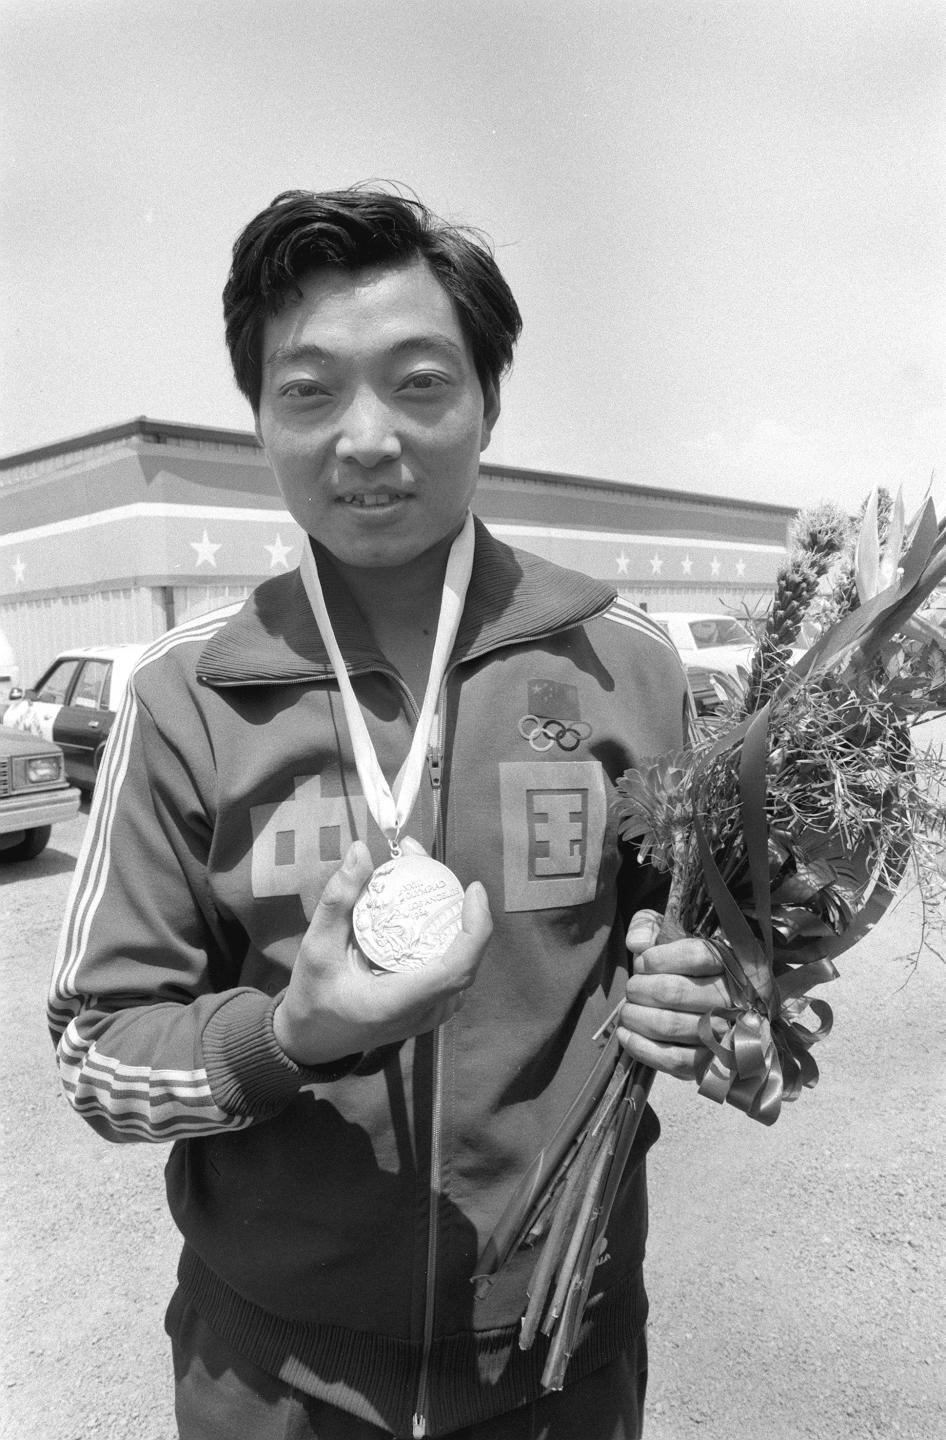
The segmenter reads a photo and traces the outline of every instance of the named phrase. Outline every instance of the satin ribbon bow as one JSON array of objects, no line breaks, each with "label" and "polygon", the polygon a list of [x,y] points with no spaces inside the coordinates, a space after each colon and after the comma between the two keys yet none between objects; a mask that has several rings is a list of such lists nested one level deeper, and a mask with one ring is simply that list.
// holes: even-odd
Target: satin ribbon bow
[{"label": "satin ribbon bow", "polygon": [[[829,1033],[834,1019],[829,1004],[800,993],[811,986],[835,978],[837,972],[829,960],[817,960],[775,979],[774,1000],[767,1005],[754,990],[730,946],[715,943],[735,1002],[729,1007],[720,1007],[701,1017],[698,1029],[700,1041],[711,1051],[710,1060],[699,1084],[699,1093],[719,1103],[728,1103],[767,1125],[777,1120],[783,1102],[796,1099],[802,1088],[812,1088],[818,1081],[818,1068],[809,1050]],[[798,1018],[809,1007],[819,1021],[817,1028],[809,1030]]]}]

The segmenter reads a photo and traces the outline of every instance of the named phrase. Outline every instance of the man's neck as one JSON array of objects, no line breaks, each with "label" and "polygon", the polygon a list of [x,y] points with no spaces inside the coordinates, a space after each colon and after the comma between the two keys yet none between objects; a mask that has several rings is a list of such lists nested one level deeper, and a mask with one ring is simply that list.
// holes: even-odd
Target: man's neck
[{"label": "man's neck", "polygon": [[380,651],[399,672],[419,706],[426,691],[442,602],[445,574],[453,538],[434,547],[405,566],[368,568],[352,567],[334,560],[335,567],[360,611]]},{"label": "man's neck", "polygon": [[436,626],[441,606],[446,569],[452,543],[452,538],[433,547],[408,564],[399,566],[362,568],[346,565],[335,558],[333,563],[370,628],[377,633],[380,629],[389,627],[393,620],[398,620],[414,631]]}]

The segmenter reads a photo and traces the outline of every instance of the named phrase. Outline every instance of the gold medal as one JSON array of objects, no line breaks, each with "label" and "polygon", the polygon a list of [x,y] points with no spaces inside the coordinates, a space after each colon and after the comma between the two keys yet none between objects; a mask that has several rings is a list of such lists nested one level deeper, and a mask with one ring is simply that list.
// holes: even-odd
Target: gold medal
[{"label": "gold medal", "polygon": [[355,906],[352,919],[354,934],[359,948],[370,963],[389,971],[410,971],[441,957],[461,930],[461,915],[464,893],[460,882],[450,869],[428,856],[402,854],[381,865],[375,870]]}]

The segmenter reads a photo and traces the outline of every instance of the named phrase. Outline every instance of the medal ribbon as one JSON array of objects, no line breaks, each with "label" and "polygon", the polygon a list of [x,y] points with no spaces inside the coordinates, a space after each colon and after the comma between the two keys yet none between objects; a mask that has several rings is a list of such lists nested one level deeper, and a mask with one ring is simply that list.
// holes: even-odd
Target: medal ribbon
[{"label": "medal ribbon", "polygon": [[390,845],[393,856],[399,854],[398,837],[415,804],[437,708],[440,690],[459,626],[472,569],[474,549],[473,515],[468,511],[463,527],[454,541],[448,559],[430,672],[416,730],[405,762],[395,780],[393,790],[383,774],[329,617],[312,548],[308,543],[303,546],[300,569],[303,583],[337,681],[352,745],[357,772],[369,810]]}]

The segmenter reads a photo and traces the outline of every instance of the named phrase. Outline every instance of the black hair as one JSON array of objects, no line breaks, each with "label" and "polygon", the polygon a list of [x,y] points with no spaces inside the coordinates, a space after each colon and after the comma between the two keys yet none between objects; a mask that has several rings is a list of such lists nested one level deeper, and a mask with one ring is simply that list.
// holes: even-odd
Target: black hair
[{"label": "black hair", "polygon": [[470,348],[485,399],[498,395],[500,379],[509,370],[522,322],[516,302],[495,261],[488,243],[477,231],[440,220],[417,199],[374,189],[354,187],[345,190],[319,193],[293,189],[280,194],[244,228],[234,244],[232,264],[223,295],[226,340],[237,385],[256,412],[259,404],[262,374],[261,340],[264,320],[278,313],[289,297],[300,297],[300,280],[320,267],[336,267],[352,271],[425,259],[456,307],[459,323]]}]

